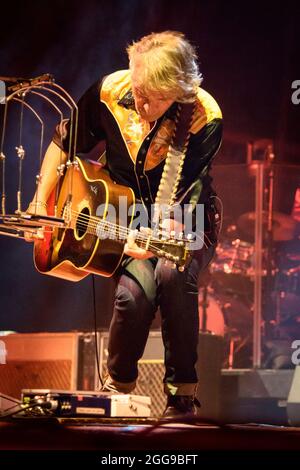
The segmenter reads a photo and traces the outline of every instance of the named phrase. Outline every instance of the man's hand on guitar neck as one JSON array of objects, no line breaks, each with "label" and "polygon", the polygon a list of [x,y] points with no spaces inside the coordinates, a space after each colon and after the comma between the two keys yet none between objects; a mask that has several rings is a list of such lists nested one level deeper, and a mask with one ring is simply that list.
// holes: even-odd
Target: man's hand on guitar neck
[{"label": "man's hand on guitar neck", "polygon": [[[131,231],[127,237],[127,241],[124,248],[124,254],[125,254],[133,258],[142,260],[150,258],[154,256],[154,254],[138,246],[135,241],[138,232],[134,231]],[[146,235],[150,235],[151,234],[151,230],[147,228],[143,227],[141,227],[141,232]]]},{"label": "man's hand on guitar neck", "polygon": [[[142,248],[138,246],[136,242],[136,238],[138,233],[137,231],[131,231],[127,238],[127,242],[124,248],[124,254],[140,260],[147,259],[156,256],[150,251]],[[178,233],[184,230],[184,225],[173,219],[164,219],[161,225],[165,235],[174,232]],[[143,227],[141,227],[140,232],[147,236],[151,235],[151,229]]]}]

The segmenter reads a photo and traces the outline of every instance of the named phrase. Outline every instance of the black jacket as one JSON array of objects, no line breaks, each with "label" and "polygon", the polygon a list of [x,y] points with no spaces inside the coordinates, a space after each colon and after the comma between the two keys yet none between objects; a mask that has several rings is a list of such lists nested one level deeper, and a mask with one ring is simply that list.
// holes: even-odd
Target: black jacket
[{"label": "black jacket", "polygon": [[[173,130],[175,115],[178,104],[174,103],[167,111],[154,125],[151,130],[148,122],[142,120],[135,110],[131,89],[130,74],[128,70],[121,70],[110,75],[92,85],[84,94],[78,102],[78,110],[77,154],[84,159],[99,142],[104,140],[106,145],[106,167],[114,181],[132,188],[137,198],[142,201],[147,208],[154,202]],[[211,187],[210,166],[221,142],[222,130],[222,114],[215,100],[204,89],[199,88],[191,130],[191,135],[185,159],[176,199],[182,203],[187,203],[192,200],[200,203],[204,203],[206,207],[206,229],[211,232],[211,216],[207,217],[212,205],[211,198],[214,193]],[[53,141],[67,152],[68,146],[69,123],[65,120],[56,130]]]}]

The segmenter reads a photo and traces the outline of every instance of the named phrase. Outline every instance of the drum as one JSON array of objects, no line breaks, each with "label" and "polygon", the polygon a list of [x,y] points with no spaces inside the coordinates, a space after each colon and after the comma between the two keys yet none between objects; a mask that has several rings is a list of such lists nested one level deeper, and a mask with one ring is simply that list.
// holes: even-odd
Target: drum
[{"label": "drum", "polygon": [[226,240],[217,246],[215,259],[213,261],[210,266],[210,271],[217,290],[221,290],[223,292],[230,292],[241,295],[249,295],[253,290],[253,284],[251,280],[253,275],[253,265],[254,245],[236,238],[235,240]]},{"label": "drum", "polygon": [[219,293],[218,298],[220,305],[222,305],[222,312],[224,317],[224,321],[226,326],[225,330],[228,335],[233,335],[243,340],[248,337],[252,341],[253,329],[253,317],[252,304],[248,304],[247,302],[241,300],[238,296],[234,296],[226,294],[220,295]]},{"label": "drum", "polygon": [[[224,337],[227,334],[236,334],[242,337],[244,337],[252,334],[253,319],[252,310],[252,306],[243,301],[239,298],[228,294],[217,294],[210,289],[205,302],[203,295],[203,289],[200,289],[198,295],[199,324],[200,330],[207,330]],[[206,312],[206,319],[205,321],[204,315]],[[206,322],[206,328],[204,324]]]},{"label": "drum", "polygon": [[[220,336],[224,336],[225,332],[225,327],[223,314],[219,302],[210,294],[207,295],[206,300],[203,299],[203,291],[200,290],[198,296],[199,318],[199,325],[200,331],[208,331],[212,333]],[[206,314],[206,318],[204,318],[205,312]]]},{"label": "drum", "polygon": [[292,268],[283,270],[279,270],[276,275],[275,282],[274,291],[272,294],[272,298],[275,303],[278,310],[280,314],[280,320],[284,320],[287,316],[300,315],[300,265]]},{"label": "drum", "polygon": [[[246,303],[236,296],[227,294],[219,295],[210,288],[207,297],[203,296],[203,289],[199,289],[198,300],[200,330],[208,331],[216,335],[224,337],[224,367],[228,367],[228,363],[232,363],[234,367],[251,367],[253,320],[251,306]],[[232,358],[229,357],[232,353]],[[206,320],[204,317],[206,313]]]}]

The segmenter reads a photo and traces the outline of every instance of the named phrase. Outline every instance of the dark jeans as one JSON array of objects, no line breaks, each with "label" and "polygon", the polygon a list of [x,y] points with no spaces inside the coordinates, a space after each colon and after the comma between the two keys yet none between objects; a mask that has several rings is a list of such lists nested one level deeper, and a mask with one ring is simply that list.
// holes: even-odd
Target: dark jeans
[{"label": "dark jeans", "polygon": [[116,290],[113,316],[110,327],[108,350],[108,370],[112,378],[120,382],[131,382],[135,380],[138,374],[137,363],[143,354],[152,321],[158,306],[160,307],[162,326],[162,337],[165,349],[165,364],[166,370],[164,383],[197,383],[195,364],[197,360],[197,347],[199,327],[198,304],[198,278],[200,273],[209,263],[214,253],[215,245],[201,250],[195,254],[191,262],[183,273],[164,265],[163,261],[153,258],[146,260],[133,260],[129,262],[128,267],[122,270]]}]

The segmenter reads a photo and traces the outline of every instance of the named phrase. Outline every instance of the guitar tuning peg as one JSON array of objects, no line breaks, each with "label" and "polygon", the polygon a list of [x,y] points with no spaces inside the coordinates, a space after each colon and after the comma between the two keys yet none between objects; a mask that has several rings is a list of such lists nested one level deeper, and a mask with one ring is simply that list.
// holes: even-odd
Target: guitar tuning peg
[{"label": "guitar tuning peg", "polygon": [[183,266],[179,266],[178,269],[181,273],[182,272],[185,270],[185,267]]},{"label": "guitar tuning peg", "polygon": [[172,268],[170,269],[176,269],[177,267],[176,263],[172,263],[170,267]]},{"label": "guitar tuning peg", "polygon": [[182,231],[178,233],[178,237],[176,237],[180,240],[184,239],[183,238],[183,232]]},{"label": "guitar tuning peg", "polygon": [[171,231],[170,232],[170,238],[173,239],[175,238],[175,231],[173,230]]}]

